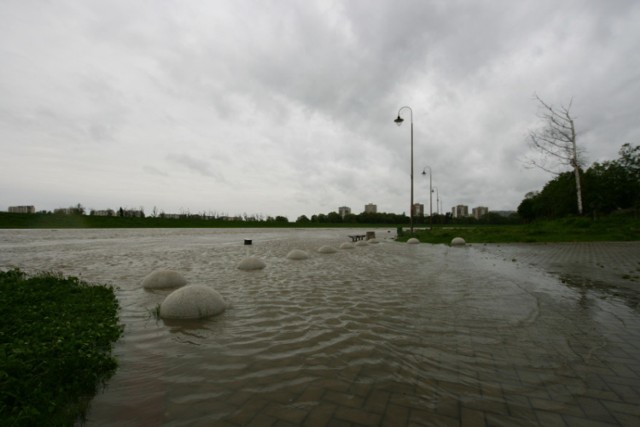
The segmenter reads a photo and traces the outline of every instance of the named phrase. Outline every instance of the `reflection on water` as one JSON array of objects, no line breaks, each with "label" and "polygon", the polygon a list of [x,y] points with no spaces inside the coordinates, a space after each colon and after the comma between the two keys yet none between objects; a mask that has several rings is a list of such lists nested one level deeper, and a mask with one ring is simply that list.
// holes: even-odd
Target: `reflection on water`
[{"label": "reflection on water", "polygon": [[[50,230],[0,231],[0,269],[15,265],[26,270],[56,270],[92,281],[117,285],[125,334],[113,349],[121,366],[102,393],[94,399],[87,425],[275,425],[279,424],[352,425],[455,425],[476,422],[480,425],[579,425],[581,420],[613,426],[640,419],[637,409],[640,392],[640,317],[637,308],[616,297],[602,298],[589,289],[567,286],[560,280],[539,270],[499,258],[474,247],[452,248],[442,245],[405,245],[386,239],[388,230],[376,230],[381,243],[322,255],[315,250],[325,244],[338,248],[350,230],[231,230]],[[206,284],[220,292],[231,306],[221,316],[203,321],[169,322],[155,319],[151,313],[169,291],[144,291],[139,281],[156,268],[175,268],[192,284]],[[263,271],[238,271],[236,265],[248,254],[262,258],[268,266]],[[301,261],[286,260],[286,253],[295,248],[309,251],[311,258]],[[253,246],[242,246],[243,238],[253,238]]]}]

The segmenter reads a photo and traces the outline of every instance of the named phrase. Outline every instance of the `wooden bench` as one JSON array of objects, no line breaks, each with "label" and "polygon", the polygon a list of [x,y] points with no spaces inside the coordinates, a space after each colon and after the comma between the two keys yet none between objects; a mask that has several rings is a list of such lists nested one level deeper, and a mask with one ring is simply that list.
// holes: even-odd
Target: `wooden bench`
[{"label": "wooden bench", "polygon": [[366,236],[367,235],[350,235],[347,237],[350,237],[353,243],[354,242],[361,240],[364,240]]}]

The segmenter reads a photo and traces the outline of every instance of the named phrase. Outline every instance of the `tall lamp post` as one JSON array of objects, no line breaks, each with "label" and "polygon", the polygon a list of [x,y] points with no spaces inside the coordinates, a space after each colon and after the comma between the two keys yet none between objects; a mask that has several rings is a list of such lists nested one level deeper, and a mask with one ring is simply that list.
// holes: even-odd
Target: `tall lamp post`
[{"label": "tall lamp post", "polygon": [[437,195],[436,212],[439,216],[440,212],[440,203],[439,192],[437,187],[433,187],[435,190]]},{"label": "tall lamp post", "polygon": [[426,175],[426,171],[428,168],[429,172],[429,186],[430,192],[429,190],[430,197],[430,201],[429,205],[430,209],[430,227],[432,227],[432,195],[433,191],[432,182],[432,171],[430,166],[426,166],[423,170],[422,175]]},{"label": "tall lamp post", "polygon": [[399,109],[397,118],[393,121],[399,126],[403,123],[404,119],[400,117],[400,113],[403,109],[407,109],[410,111],[411,129],[411,155],[410,174],[411,184],[410,217],[410,230],[413,235],[414,228],[413,230],[414,202],[414,185],[413,178],[414,174],[413,163],[413,117],[412,110],[409,106],[404,106]]}]

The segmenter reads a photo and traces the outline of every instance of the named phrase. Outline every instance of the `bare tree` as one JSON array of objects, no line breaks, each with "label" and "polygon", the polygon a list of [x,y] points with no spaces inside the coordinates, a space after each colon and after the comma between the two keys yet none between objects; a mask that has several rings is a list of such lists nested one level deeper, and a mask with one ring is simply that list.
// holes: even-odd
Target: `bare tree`
[{"label": "bare tree", "polygon": [[544,102],[537,94],[535,97],[539,104],[540,109],[539,118],[544,122],[539,129],[530,132],[529,137],[530,146],[537,154],[536,159],[527,159],[528,164],[554,174],[559,175],[566,166],[571,167],[574,173],[576,185],[577,206],[579,215],[583,213],[580,169],[583,165],[582,152],[577,148],[575,124],[570,112],[572,99],[567,107],[563,106],[556,108]]}]

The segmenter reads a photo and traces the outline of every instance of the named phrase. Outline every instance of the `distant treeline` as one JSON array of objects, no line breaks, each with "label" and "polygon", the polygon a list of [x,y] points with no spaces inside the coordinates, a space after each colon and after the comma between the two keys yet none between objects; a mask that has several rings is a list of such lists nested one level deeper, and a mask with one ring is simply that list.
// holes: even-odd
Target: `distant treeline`
[{"label": "distant treeline", "polygon": [[[624,144],[620,150],[618,159],[601,163],[593,163],[588,169],[581,171],[582,196],[585,214],[596,218],[601,215],[605,215],[618,212],[637,213],[640,209],[640,146],[633,147],[629,144]],[[531,221],[541,219],[555,219],[577,214],[576,193],[576,185],[573,172],[566,172],[558,175],[552,180],[547,183],[541,191],[528,193],[518,208],[518,214],[524,221]]]},{"label": "distant treeline", "polygon": [[104,216],[77,214],[57,214],[42,212],[32,214],[0,212],[0,228],[46,228],[50,229],[61,228],[204,228],[227,227],[278,227],[290,225],[286,218],[281,217],[260,221],[231,220],[211,218],[205,218],[199,215],[183,216],[179,218],[173,218],[134,216]]},{"label": "distant treeline", "polygon": [[[409,217],[404,214],[382,213],[363,213],[356,215],[346,215],[344,219],[336,212],[314,215],[310,218],[301,215],[295,222],[290,222],[285,216],[268,217],[260,220],[249,218],[236,217],[230,218],[219,218],[200,215],[182,215],[176,218],[170,218],[159,216],[111,216],[87,215],[79,212],[73,213],[61,213],[41,212],[29,214],[0,212],[0,228],[45,228],[49,229],[64,228],[194,228],[253,227],[342,227],[377,226],[407,226],[410,222]],[[493,213],[487,214],[479,220],[472,218],[452,218],[451,213],[444,215],[434,215],[431,221],[428,217],[414,217],[414,225],[463,224],[513,224],[522,222],[516,214],[508,217]]]},{"label": "distant treeline", "polygon": [[[296,220],[296,224],[350,224],[354,225],[363,224],[375,224],[386,225],[390,224],[401,225],[406,225],[410,223],[410,219],[406,214],[382,213],[370,213],[348,214],[343,217],[338,212],[331,212],[327,214],[312,215],[310,219],[303,214]],[[414,217],[414,225],[463,224],[511,224],[520,223],[521,221],[517,214],[506,216],[496,213],[490,212],[478,219],[471,217],[454,218],[451,213],[441,214],[435,214],[431,217],[427,216],[418,216]]]}]

